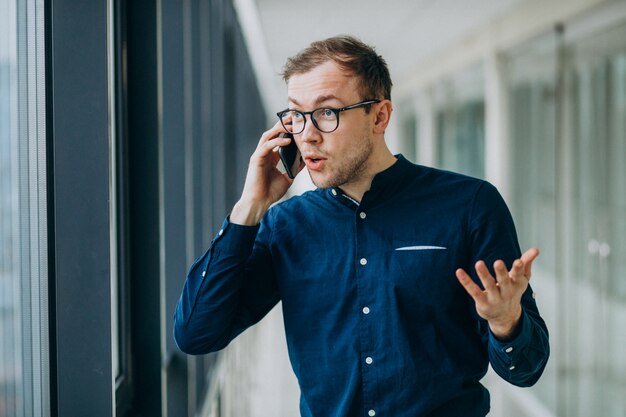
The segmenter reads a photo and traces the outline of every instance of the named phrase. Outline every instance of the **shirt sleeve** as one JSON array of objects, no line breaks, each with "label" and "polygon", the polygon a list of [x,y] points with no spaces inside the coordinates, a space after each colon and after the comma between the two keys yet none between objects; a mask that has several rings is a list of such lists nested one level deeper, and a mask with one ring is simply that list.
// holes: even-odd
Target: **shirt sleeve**
[{"label": "shirt sleeve", "polygon": [[[489,330],[489,358],[493,368],[502,378],[515,385],[524,387],[531,386],[539,379],[546,365],[549,354],[548,334],[544,323],[537,311],[525,306],[523,311],[517,335],[512,341],[500,342]],[[528,290],[523,297],[529,297]]]},{"label": "shirt sleeve", "polygon": [[[524,387],[533,385],[540,377],[546,365],[549,355],[549,344],[547,327],[538,310],[530,285],[522,296],[522,317],[513,339],[506,342],[499,341],[491,332],[486,322],[482,318],[483,339],[487,341],[489,360],[495,372],[507,381],[515,385]],[[521,253],[512,217],[504,201],[496,189],[489,183],[483,182],[475,197],[470,222],[470,231],[472,251],[472,265],[483,259],[493,274],[492,263],[501,258],[510,269],[514,260],[520,257]],[[473,267],[470,274],[475,282],[483,288]]]},{"label": "shirt sleeve", "polygon": [[272,264],[267,242],[271,233],[265,217],[260,226],[244,226],[230,223],[227,218],[206,253],[194,262],[189,271],[174,313],[174,337],[179,349],[190,354],[203,354],[223,349],[239,334],[263,318],[279,302],[279,295],[273,272]]}]

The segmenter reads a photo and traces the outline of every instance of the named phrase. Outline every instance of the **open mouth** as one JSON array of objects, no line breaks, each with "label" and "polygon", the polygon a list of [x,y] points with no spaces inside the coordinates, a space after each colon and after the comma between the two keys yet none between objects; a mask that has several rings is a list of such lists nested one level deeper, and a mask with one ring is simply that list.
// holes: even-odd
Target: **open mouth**
[{"label": "open mouth", "polygon": [[308,168],[315,171],[322,169],[326,159],[321,157],[315,156],[310,156],[305,159],[305,162]]}]

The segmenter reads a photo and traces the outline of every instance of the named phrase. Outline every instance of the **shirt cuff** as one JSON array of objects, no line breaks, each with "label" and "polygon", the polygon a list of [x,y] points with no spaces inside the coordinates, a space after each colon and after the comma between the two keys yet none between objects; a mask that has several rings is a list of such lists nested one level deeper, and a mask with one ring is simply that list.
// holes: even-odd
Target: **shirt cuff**
[{"label": "shirt cuff", "polygon": [[222,224],[221,228],[213,239],[212,244],[220,253],[228,255],[247,257],[252,251],[260,225],[250,226],[241,225],[230,223],[228,216]]},{"label": "shirt cuff", "polygon": [[489,344],[492,349],[506,356],[510,359],[509,364],[510,371],[512,365],[514,369],[514,365],[519,354],[521,354],[524,348],[530,343],[532,334],[532,326],[529,318],[522,308],[522,314],[520,317],[520,322],[516,331],[516,335],[512,340],[506,341],[499,341],[489,328]]}]

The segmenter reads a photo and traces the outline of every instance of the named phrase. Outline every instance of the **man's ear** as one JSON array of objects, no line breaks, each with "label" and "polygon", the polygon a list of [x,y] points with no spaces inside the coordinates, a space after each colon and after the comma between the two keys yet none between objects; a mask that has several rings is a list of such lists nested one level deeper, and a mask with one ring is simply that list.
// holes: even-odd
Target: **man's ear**
[{"label": "man's ear", "polygon": [[374,129],[374,133],[379,134],[383,134],[385,131],[389,123],[392,110],[392,104],[390,100],[383,100],[382,102],[372,107],[375,112]]}]

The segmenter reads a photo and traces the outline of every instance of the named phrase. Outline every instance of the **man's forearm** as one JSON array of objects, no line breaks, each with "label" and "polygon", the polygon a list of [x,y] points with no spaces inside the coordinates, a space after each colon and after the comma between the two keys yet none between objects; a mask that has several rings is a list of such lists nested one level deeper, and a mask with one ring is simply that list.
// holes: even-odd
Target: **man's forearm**
[{"label": "man's forearm", "polygon": [[240,227],[224,222],[221,230],[214,239],[206,253],[189,270],[175,313],[174,321],[175,337],[180,349],[188,353],[197,354],[222,349],[230,340],[231,329],[240,299],[237,295],[242,288],[245,261],[251,254],[257,229]]},{"label": "man's forearm", "polygon": [[261,220],[267,211],[269,207],[263,204],[248,202],[244,200],[239,200],[234,206],[230,216],[230,223],[246,226],[255,226],[260,224]]}]

